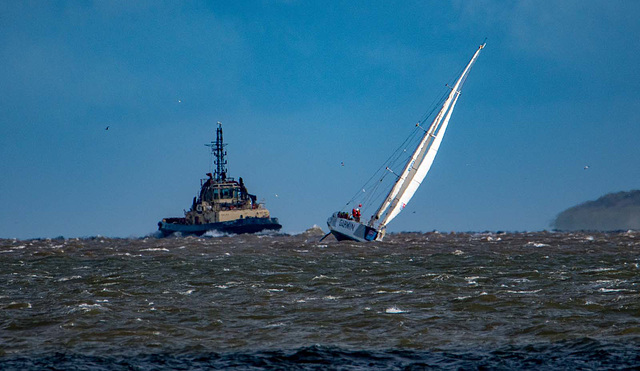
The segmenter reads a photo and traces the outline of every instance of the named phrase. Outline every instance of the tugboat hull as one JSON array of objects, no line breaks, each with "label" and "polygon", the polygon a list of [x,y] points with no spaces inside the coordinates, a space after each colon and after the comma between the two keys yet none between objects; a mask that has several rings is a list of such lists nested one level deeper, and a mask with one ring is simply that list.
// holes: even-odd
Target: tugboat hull
[{"label": "tugboat hull", "polygon": [[250,218],[238,219],[230,221],[204,224],[181,224],[179,219],[175,218],[173,219],[164,219],[158,223],[159,231],[166,237],[176,232],[180,232],[183,235],[195,235],[200,236],[209,231],[217,231],[223,233],[237,234],[256,233],[263,231],[267,231],[271,230],[276,231],[280,230],[282,227],[279,223],[277,218]]}]

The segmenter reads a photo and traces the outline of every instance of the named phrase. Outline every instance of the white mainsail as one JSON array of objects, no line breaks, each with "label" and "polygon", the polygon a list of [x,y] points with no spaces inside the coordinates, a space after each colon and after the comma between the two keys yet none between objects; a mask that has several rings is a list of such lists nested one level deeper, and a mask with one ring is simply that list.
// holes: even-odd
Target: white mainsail
[{"label": "white mainsail", "polygon": [[482,44],[475,53],[453,87],[451,92],[433,121],[405,166],[393,187],[378,210],[371,219],[370,225],[378,224],[377,228],[382,229],[401,212],[417,190],[432,165],[446,130],[461,89],[471,68],[479,54],[486,44]]}]

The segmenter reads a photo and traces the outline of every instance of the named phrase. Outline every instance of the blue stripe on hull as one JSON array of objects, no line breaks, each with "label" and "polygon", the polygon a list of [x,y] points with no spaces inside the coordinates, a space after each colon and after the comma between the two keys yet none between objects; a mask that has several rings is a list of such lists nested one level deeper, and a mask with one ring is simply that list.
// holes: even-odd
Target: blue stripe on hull
[{"label": "blue stripe on hull", "polygon": [[218,231],[224,233],[240,234],[260,232],[266,230],[272,230],[276,231],[280,230],[282,226],[278,222],[277,218],[247,218],[226,222],[212,223],[197,225],[190,225],[173,223],[159,222],[159,229],[165,237],[170,235],[176,232],[180,232],[184,235],[195,235],[200,236],[209,231]]}]

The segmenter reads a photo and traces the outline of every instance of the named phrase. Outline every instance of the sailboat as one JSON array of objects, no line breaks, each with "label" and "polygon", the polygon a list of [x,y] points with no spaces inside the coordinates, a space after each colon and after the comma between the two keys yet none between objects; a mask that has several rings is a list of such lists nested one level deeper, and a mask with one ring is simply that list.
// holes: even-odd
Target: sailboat
[{"label": "sailboat", "polygon": [[[360,242],[369,241],[381,241],[384,237],[387,225],[404,209],[421,184],[432,165],[450,120],[454,108],[461,93],[461,89],[481,50],[485,47],[486,43],[482,43],[476,51],[453,86],[442,98],[441,103],[434,106],[440,108],[428,127],[423,127],[422,122],[427,121],[435,113],[435,109],[417,124],[410,136],[405,141],[369,181],[347,204],[343,211],[335,212],[327,221],[330,231],[323,239],[332,234],[339,240],[352,240]],[[368,221],[361,221],[361,207],[368,202],[377,207]],[[396,174],[393,169],[393,165],[401,164],[405,163],[402,172]],[[385,194],[385,198],[380,198],[381,202],[375,203],[376,197]],[[349,213],[348,206],[354,202],[354,208]],[[387,187],[381,187],[387,179]],[[407,152],[412,154],[407,158]],[[355,203],[357,199],[364,200]]]}]

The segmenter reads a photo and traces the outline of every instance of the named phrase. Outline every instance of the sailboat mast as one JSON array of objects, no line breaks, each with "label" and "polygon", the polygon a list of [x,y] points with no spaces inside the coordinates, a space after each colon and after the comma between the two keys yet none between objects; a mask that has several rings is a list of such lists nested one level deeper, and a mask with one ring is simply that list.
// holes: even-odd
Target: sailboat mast
[{"label": "sailboat mast", "polygon": [[432,164],[445,132],[454,107],[460,94],[460,90],[472,66],[486,43],[482,43],[458,79],[448,97],[443,104],[441,109],[424,135],[419,144],[407,162],[402,172],[382,204],[368,224],[372,227],[378,221],[378,228],[382,228],[394,218],[406,205],[412,197],[426,175]]}]

